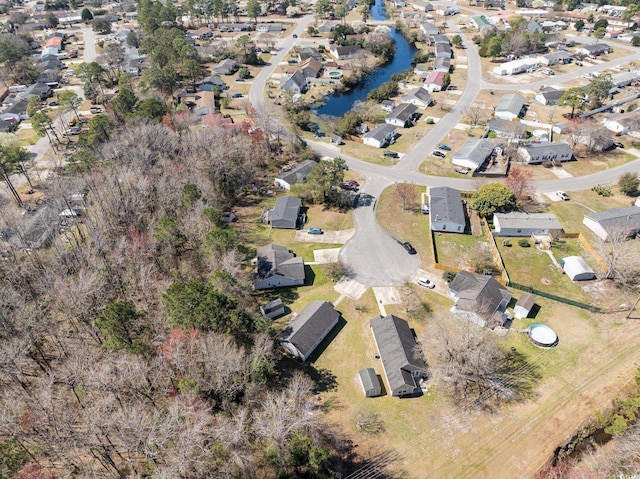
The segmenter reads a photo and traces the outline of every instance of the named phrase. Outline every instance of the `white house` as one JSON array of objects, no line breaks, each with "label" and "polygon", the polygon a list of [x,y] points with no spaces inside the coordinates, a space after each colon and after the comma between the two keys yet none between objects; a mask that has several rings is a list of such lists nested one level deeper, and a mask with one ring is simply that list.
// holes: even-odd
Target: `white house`
[{"label": "white house", "polygon": [[602,121],[604,127],[618,135],[624,134],[628,132],[637,130],[640,125],[640,109],[625,113],[618,113],[610,115]]},{"label": "white house", "polygon": [[385,117],[385,123],[399,127],[405,127],[413,125],[413,121],[417,113],[418,107],[411,103],[402,103],[393,109],[394,110]]},{"label": "white house", "polygon": [[431,71],[425,79],[423,85],[424,89],[430,92],[437,92],[443,90],[445,72],[437,71]]},{"label": "white house", "polygon": [[535,213],[511,212],[509,213],[494,213],[493,220],[495,231],[495,236],[526,237],[533,235],[542,235],[557,234],[563,232],[562,226],[557,218],[553,214],[547,213]]},{"label": "white house", "polygon": [[465,214],[460,191],[449,187],[431,187],[428,191],[430,212],[430,226],[432,231],[445,232],[464,233],[466,224]]},{"label": "white house", "polygon": [[539,69],[541,65],[541,62],[539,58],[523,58],[503,63],[493,68],[493,73],[499,75],[513,75],[535,70]]},{"label": "white house", "polygon": [[377,126],[372,130],[363,136],[363,144],[379,148],[383,148],[390,144],[394,140],[397,133],[397,127],[388,123],[384,123]]},{"label": "white house", "polygon": [[469,169],[474,171],[481,167],[493,152],[493,145],[491,141],[486,139],[469,139],[463,146],[463,147],[454,154],[452,161],[454,165]]},{"label": "white house", "polygon": [[433,99],[429,93],[425,88],[419,87],[412,90],[407,94],[401,97],[401,101],[404,103],[409,103],[419,108],[425,108],[429,106],[433,103]]},{"label": "white house", "polygon": [[522,109],[525,103],[525,98],[521,95],[517,93],[503,95],[495,109],[494,116],[506,120],[513,120],[519,117]]},{"label": "white house", "polygon": [[583,224],[603,241],[607,241],[610,235],[615,235],[619,232],[623,232],[627,237],[631,237],[640,232],[640,209],[637,205],[625,208],[615,208],[597,213],[591,213],[584,216],[583,220]]},{"label": "white house", "polygon": [[518,147],[517,151],[521,159],[528,164],[537,164],[542,163],[545,161],[551,161],[557,163],[571,160],[573,156],[572,150],[568,143],[561,142],[542,142],[538,143],[532,143]]},{"label": "white house", "polygon": [[514,308],[514,316],[519,319],[526,318],[535,305],[535,297],[529,293],[523,293],[517,302]]}]

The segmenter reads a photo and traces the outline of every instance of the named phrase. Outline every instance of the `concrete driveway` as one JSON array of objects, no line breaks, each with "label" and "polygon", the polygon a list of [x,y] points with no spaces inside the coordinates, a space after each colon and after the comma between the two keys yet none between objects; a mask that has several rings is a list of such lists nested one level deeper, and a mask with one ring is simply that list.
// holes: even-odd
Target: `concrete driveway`
[{"label": "concrete driveway", "polygon": [[308,242],[330,244],[345,244],[355,233],[355,228],[351,229],[332,231],[323,230],[323,234],[309,234],[306,229],[297,231],[296,230],[295,241],[304,242]]}]

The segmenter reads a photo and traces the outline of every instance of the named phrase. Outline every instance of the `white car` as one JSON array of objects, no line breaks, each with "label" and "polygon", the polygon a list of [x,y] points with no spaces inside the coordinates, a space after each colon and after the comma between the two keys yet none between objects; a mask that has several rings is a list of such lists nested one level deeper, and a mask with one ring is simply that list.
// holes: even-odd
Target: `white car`
[{"label": "white car", "polygon": [[563,191],[557,191],[556,194],[556,196],[565,201],[570,200],[569,196]]},{"label": "white car", "polygon": [[427,278],[423,277],[419,277],[417,281],[417,284],[421,286],[425,287],[429,289],[434,289],[436,285]]}]

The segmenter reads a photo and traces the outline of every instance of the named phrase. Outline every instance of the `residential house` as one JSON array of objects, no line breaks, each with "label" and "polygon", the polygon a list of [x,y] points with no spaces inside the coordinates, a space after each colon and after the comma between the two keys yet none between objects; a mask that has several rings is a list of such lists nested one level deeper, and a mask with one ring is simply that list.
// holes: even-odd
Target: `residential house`
[{"label": "residential house", "polygon": [[213,113],[208,113],[201,116],[201,121],[204,128],[221,128],[229,132],[233,133],[233,132],[237,133],[241,131],[241,125],[234,123],[232,118],[226,117],[220,113]]},{"label": "residential house", "polygon": [[381,103],[381,110],[391,113],[396,106],[395,102],[392,100],[383,100]]},{"label": "residential house", "polygon": [[438,71],[434,71],[429,73],[425,79],[423,84],[423,88],[430,92],[437,92],[443,90],[445,72]]},{"label": "residential house", "polygon": [[592,269],[581,256],[571,256],[569,257],[561,258],[558,262],[563,268],[564,273],[573,281],[584,281],[596,279],[595,273]]},{"label": "residential house", "polygon": [[143,57],[130,57],[125,59],[123,67],[123,72],[132,74],[135,76],[139,76],[142,71],[142,66],[145,58]]},{"label": "residential house", "polygon": [[407,2],[404,0],[393,0],[392,3],[395,8],[403,8],[407,6]]},{"label": "residential house", "polygon": [[188,35],[189,35],[196,39],[207,38],[211,38],[213,34],[210,28],[206,26],[205,26],[198,29],[191,29],[187,31]]},{"label": "residential house", "polygon": [[420,24],[420,31],[428,38],[433,35],[435,35],[439,34],[439,30],[437,28],[434,23],[429,22],[425,22]]},{"label": "residential house", "polygon": [[541,90],[534,96],[534,100],[539,103],[546,106],[554,105],[558,104],[559,100],[564,95],[565,91],[556,89],[552,87],[546,87]]},{"label": "residential house", "polygon": [[434,101],[428,91],[425,88],[419,87],[412,90],[407,94],[401,97],[401,101],[404,103],[409,103],[419,108],[425,108],[431,105]]},{"label": "residential house", "polygon": [[52,69],[48,69],[43,71],[39,76],[36,81],[39,83],[43,83],[52,88],[56,88],[58,85],[62,77],[61,72],[58,70]]},{"label": "residential house", "polygon": [[299,69],[302,73],[307,79],[314,78],[318,78],[323,70],[323,66],[322,63],[311,57],[310,57],[299,65]]},{"label": "residential house", "polygon": [[556,21],[552,21],[548,20],[549,21],[544,21],[540,24],[544,32],[557,31],[555,32],[567,29],[568,25],[567,23],[561,20]]},{"label": "residential house", "polygon": [[16,232],[9,239],[9,244],[15,249],[29,251],[45,248],[51,245],[55,237],[57,229],[51,226],[60,220],[56,210],[46,205],[40,207],[34,212],[27,212],[21,220]]},{"label": "residential house", "polygon": [[445,45],[450,46],[450,42],[449,38],[445,35],[439,34],[433,34],[429,36],[429,40],[432,45],[437,45],[441,44]]},{"label": "residential house", "polygon": [[519,117],[526,101],[524,97],[516,92],[511,94],[506,94],[502,96],[497,106],[495,107],[494,116],[506,120],[513,120]]},{"label": "residential house", "polygon": [[437,57],[434,62],[433,69],[434,71],[438,72],[449,73],[451,68],[451,59],[445,56],[440,56],[442,57]]},{"label": "residential house", "polygon": [[216,90],[221,91],[227,89],[227,85],[224,82],[219,75],[213,75],[204,78],[198,87],[199,91],[212,91]]},{"label": "residential house", "polygon": [[43,48],[43,49],[40,56],[42,57],[55,56],[57,59],[59,54],[60,53],[58,48],[56,47],[45,47],[47,48]]},{"label": "residential house", "polygon": [[556,236],[564,231],[562,226],[557,218],[552,213],[539,213],[511,212],[509,213],[494,213],[493,217],[494,231],[494,236],[523,237],[529,237],[532,235],[549,235]]},{"label": "residential house", "polygon": [[274,208],[268,211],[268,218],[273,228],[290,229],[296,229],[300,219],[301,202],[300,198],[289,196],[283,196],[277,198]]},{"label": "residential house", "polygon": [[449,187],[432,187],[428,190],[430,213],[430,227],[432,231],[441,232],[445,232],[464,233],[466,225],[466,220],[460,191]]},{"label": "residential house", "polygon": [[495,132],[498,137],[505,138],[516,138],[521,139],[526,137],[527,130],[525,125],[517,121],[511,121],[498,118],[492,118],[487,124],[488,130]]},{"label": "residential house", "polygon": [[567,143],[561,142],[541,142],[539,143],[532,143],[519,146],[517,151],[521,159],[528,164],[537,164],[542,163],[545,161],[551,161],[555,163],[572,160],[573,154],[571,147]]},{"label": "residential house", "polygon": [[493,73],[499,75],[513,75],[535,70],[540,68],[541,64],[540,57],[534,58],[525,58],[514,60],[500,64],[500,65],[493,68]]},{"label": "residential house", "polygon": [[332,56],[338,60],[347,60],[359,58],[364,55],[364,51],[361,46],[357,45],[349,46],[342,46],[334,44],[330,47],[329,51]]},{"label": "residential house", "polygon": [[313,58],[319,62],[323,62],[324,59],[321,53],[314,47],[306,46],[300,51],[299,58],[300,62],[303,62],[309,58]]},{"label": "residential house", "polygon": [[636,131],[640,125],[640,109],[639,109],[624,113],[615,113],[608,116],[602,121],[604,127],[618,135],[621,135],[630,132]]},{"label": "residential house", "polygon": [[414,10],[417,10],[425,12],[429,12],[434,10],[434,9],[433,5],[429,2],[422,0],[417,0],[413,2],[412,6]]},{"label": "residential house", "polygon": [[48,55],[47,60],[41,58],[39,65],[43,70],[53,69],[58,70],[64,69],[65,66],[63,62],[56,57],[50,59]]},{"label": "residential house", "polygon": [[414,73],[418,75],[421,75],[426,74],[430,71],[431,67],[429,63],[419,63],[414,66]]},{"label": "residential house", "polygon": [[290,321],[289,325],[285,329],[278,338],[278,342],[283,349],[291,354],[302,362],[306,361],[337,324],[340,318],[340,313],[334,309],[333,304],[328,301],[318,300],[314,300]]},{"label": "residential house", "polygon": [[494,26],[493,24],[489,22],[485,16],[475,16],[471,18],[471,20],[470,25],[474,27],[479,31],[486,27],[493,28]]},{"label": "residential house", "polygon": [[13,120],[6,120],[0,119],[0,133],[10,133],[14,131],[17,127],[17,122]]},{"label": "residential house", "polygon": [[28,89],[18,95],[22,99],[28,100],[32,97],[35,96],[39,97],[43,101],[52,96],[53,93],[50,87],[45,83],[34,83],[28,87]]},{"label": "residential house", "polygon": [[543,33],[543,29],[541,25],[536,21],[535,20],[531,20],[527,25],[527,31],[530,33]]},{"label": "residential house", "polygon": [[530,313],[535,305],[535,298],[532,294],[528,293],[523,293],[517,302],[514,308],[514,316],[519,319],[527,318]]},{"label": "residential house", "polygon": [[631,85],[639,79],[638,73],[632,71],[630,72],[623,72],[612,75],[611,79],[614,87],[621,88]]},{"label": "residential house", "polygon": [[583,224],[603,241],[608,241],[612,237],[618,239],[621,233],[626,237],[632,237],[640,232],[640,207],[635,206],[624,208],[614,208],[602,212],[586,214],[583,219]]},{"label": "residential house", "polygon": [[585,44],[575,50],[576,53],[587,56],[593,58],[608,53],[610,49],[610,46],[604,43],[598,43],[594,44]]},{"label": "residential house", "polygon": [[465,143],[461,149],[454,153],[452,161],[454,165],[469,169],[474,171],[481,167],[493,152],[493,146],[492,142],[486,139],[470,139]]},{"label": "residential house", "polygon": [[401,103],[390,113],[385,118],[385,123],[399,127],[404,127],[413,126],[418,109],[418,107],[411,103]]},{"label": "residential house", "polygon": [[397,133],[397,127],[390,124],[384,123],[377,126],[372,130],[363,136],[363,144],[379,148],[383,148],[392,143]]},{"label": "residential house", "polygon": [[221,32],[241,32],[252,31],[254,27],[254,23],[217,23],[217,29]]},{"label": "residential house", "polygon": [[421,392],[421,380],[426,370],[426,365],[418,351],[418,347],[408,323],[404,319],[391,315],[378,316],[371,320],[370,325],[379,354],[388,386],[388,390],[392,397],[400,397],[418,394]]},{"label": "residential house", "polygon": [[252,287],[256,290],[272,289],[282,287],[290,287],[303,285],[305,280],[305,269],[303,259],[294,255],[286,247],[274,244],[271,244],[257,249],[257,256],[256,260],[257,264],[256,277]]},{"label": "residential house", "polygon": [[452,55],[452,53],[451,48],[449,44],[442,43],[439,43],[435,44],[435,57],[438,58],[442,57],[446,58],[451,59]]},{"label": "residential house", "polygon": [[359,371],[358,375],[360,383],[364,393],[365,397],[373,397],[380,396],[382,392],[382,387],[379,380],[374,368],[367,368]]},{"label": "residential house", "polygon": [[330,33],[334,31],[336,26],[335,22],[326,21],[317,27],[318,32],[321,33]]},{"label": "residential house", "polygon": [[465,271],[459,271],[449,285],[450,293],[455,299],[454,311],[466,317],[480,326],[501,327],[505,325],[509,317],[505,314],[507,306],[512,297],[512,293],[491,276],[475,274]]},{"label": "residential house", "polygon": [[24,120],[28,120],[29,116],[27,112],[28,100],[19,100],[14,103],[6,109],[0,113],[0,119],[2,120],[15,122],[17,124]]},{"label": "residential house", "polygon": [[239,65],[235,60],[231,59],[226,59],[221,61],[217,64],[212,67],[213,72],[218,75],[231,75],[235,73],[239,69]]},{"label": "residential house", "polygon": [[590,128],[584,130],[581,135],[573,136],[576,142],[586,146],[589,151],[604,151],[614,147],[614,141],[611,135],[611,132],[607,130],[604,126],[596,125],[595,124]]},{"label": "residential house", "polygon": [[288,93],[295,94],[300,94],[305,93],[308,89],[308,82],[306,77],[301,71],[297,70],[297,71],[288,77],[284,77],[281,84],[281,90]]},{"label": "residential house", "polygon": [[270,319],[275,319],[285,314],[286,314],[286,307],[280,298],[278,298],[266,304],[260,306],[261,315]]},{"label": "residential house", "polygon": [[542,55],[539,58],[541,64],[547,66],[552,66],[556,64],[565,64],[570,62],[574,57],[571,53],[565,50],[560,50]]},{"label": "residential house", "polygon": [[265,33],[270,32],[280,32],[284,30],[284,27],[282,23],[262,23],[257,25],[256,30],[257,32],[261,32]]},{"label": "residential house", "polygon": [[315,161],[311,160],[305,160],[291,168],[282,172],[275,178],[274,185],[280,189],[289,190],[291,189],[291,185],[305,183],[312,170],[319,164]]}]

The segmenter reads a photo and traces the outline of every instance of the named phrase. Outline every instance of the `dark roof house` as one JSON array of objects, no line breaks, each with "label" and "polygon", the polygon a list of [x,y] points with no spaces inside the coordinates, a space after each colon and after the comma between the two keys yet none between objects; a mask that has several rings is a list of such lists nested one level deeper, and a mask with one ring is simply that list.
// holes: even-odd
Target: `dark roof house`
[{"label": "dark roof house", "polygon": [[403,127],[412,126],[414,120],[417,113],[418,107],[411,103],[401,103],[390,113],[385,117],[385,123],[399,127]]},{"label": "dark roof house", "polygon": [[289,325],[278,338],[278,342],[284,349],[304,363],[314,351],[331,331],[338,323],[340,317],[340,313],[334,309],[333,304],[327,301],[315,300],[310,303],[305,309],[292,319]]},{"label": "dark roof house", "polygon": [[303,259],[294,255],[286,247],[274,244],[271,244],[258,249],[257,254],[257,266],[256,279],[252,286],[256,290],[272,289],[282,287],[290,287],[303,285],[305,280],[305,272]]},{"label": "dark roof house", "polygon": [[295,229],[297,226],[299,214],[300,214],[301,202],[300,198],[289,196],[283,196],[277,198],[274,208],[269,211],[269,216],[270,222],[273,228],[291,229]]},{"label": "dark roof house", "polygon": [[617,236],[621,234],[627,237],[632,237],[640,231],[640,207],[634,206],[624,208],[615,208],[597,213],[591,213],[584,216],[582,223],[604,241],[610,240],[612,236]]},{"label": "dark roof house", "polygon": [[370,323],[374,338],[381,360],[391,395],[401,397],[421,393],[420,381],[427,368],[420,354],[413,334],[406,321],[393,315],[375,317]]},{"label": "dark roof house", "polygon": [[239,65],[235,60],[231,59],[225,59],[218,63],[219,64],[214,65],[212,69],[215,74],[222,75],[230,75],[234,73],[239,69]]},{"label": "dark roof house", "polygon": [[296,184],[305,183],[309,175],[318,164],[316,161],[310,160],[306,160],[286,171],[281,172],[275,179],[274,183],[279,189],[291,190],[291,185]]},{"label": "dark roof house", "polygon": [[511,292],[495,280],[492,276],[473,274],[466,271],[459,271],[449,286],[451,295],[456,298],[455,311],[462,314],[481,326],[500,327],[504,325],[508,319],[505,314],[506,308],[512,296]]},{"label": "dark roof house", "polygon": [[431,230],[435,231],[461,233],[465,232],[466,221],[460,191],[449,187],[431,187],[429,191],[430,222]]}]

